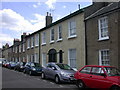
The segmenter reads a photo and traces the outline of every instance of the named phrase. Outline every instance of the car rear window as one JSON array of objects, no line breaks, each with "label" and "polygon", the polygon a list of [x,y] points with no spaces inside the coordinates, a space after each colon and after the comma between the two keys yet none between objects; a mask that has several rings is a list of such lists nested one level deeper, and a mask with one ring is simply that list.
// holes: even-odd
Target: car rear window
[{"label": "car rear window", "polygon": [[85,67],[79,72],[82,73],[90,74],[91,68],[92,67]]}]

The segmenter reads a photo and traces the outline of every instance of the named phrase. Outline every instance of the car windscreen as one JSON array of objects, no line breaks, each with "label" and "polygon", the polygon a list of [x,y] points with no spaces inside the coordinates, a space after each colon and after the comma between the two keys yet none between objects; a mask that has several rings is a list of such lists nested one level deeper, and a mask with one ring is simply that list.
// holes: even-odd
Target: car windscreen
[{"label": "car windscreen", "polygon": [[32,63],[31,66],[34,67],[40,67],[42,66],[38,63]]},{"label": "car windscreen", "polygon": [[106,67],[104,68],[106,72],[108,75],[109,76],[120,76],[120,70],[116,69],[118,68],[110,67]]},{"label": "car windscreen", "polygon": [[56,64],[60,69],[67,70],[72,70],[72,69],[69,65],[65,64]]},{"label": "car windscreen", "polygon": [[25,62],[21,62],[20,64],[21,66],[25,66],[26,63]]},{"label": "car windscreen", "polygon": [[10,62],[10,64],[17,64],[14,62]]}]

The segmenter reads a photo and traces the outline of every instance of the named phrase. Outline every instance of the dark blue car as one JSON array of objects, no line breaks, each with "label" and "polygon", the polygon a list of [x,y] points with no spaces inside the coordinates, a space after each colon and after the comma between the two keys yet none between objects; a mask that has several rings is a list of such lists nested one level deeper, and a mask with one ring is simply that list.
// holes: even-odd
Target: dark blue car
[{"label": "dark blue car", "polygon": [[15,69],[13,68],[15,67],[17,63],[13,61],[9,62],[9,64],[7,66],[7,68],[11,69]]},{"label": "dark blue car", "polygon": [[23,71],[25,73],[31,75],[40,75],[42,71],[42,66],[38,63],[32,62],[28,62],[28,64],[27,62]]},{"label": "dark blue car", "polygon": [[23,71],[25,67],[26,62],[18,62],[16,66],[15,65],[14,70],[16,70],[22,72],[23,72]]}]

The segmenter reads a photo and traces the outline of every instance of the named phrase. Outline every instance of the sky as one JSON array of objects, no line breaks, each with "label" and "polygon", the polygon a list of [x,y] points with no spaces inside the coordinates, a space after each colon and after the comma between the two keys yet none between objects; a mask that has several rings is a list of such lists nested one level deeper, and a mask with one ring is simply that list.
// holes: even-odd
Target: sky
[{"label": "sky", "polygon": [[88,0],[84,2],[84,0],[76,0],[78,1],[72,0],[65,0],[61,1],[55,0],[31,0],[24,0],[22,3],[22,0],[16,0],[18,1],[13,0],[9,1],[10,0],[2,0],[2,2],[0,2],[0,36],[0,48],[7,43],[11,46],[13,43],[14,38],[19,39],[21,38],[21,34],[25,32],[28,33],[26,34],[32,33],[39,30],[44,27],[45,27],[45,17],[47,14],[47,12],[51,13],[53,18],[53,22],[54,22],[70,14],[71,13],[76,12],[74,11],[78,10],[78,4],[80,4],[80,7],[83,8],[92,4],[92,1],[90,0]]}]

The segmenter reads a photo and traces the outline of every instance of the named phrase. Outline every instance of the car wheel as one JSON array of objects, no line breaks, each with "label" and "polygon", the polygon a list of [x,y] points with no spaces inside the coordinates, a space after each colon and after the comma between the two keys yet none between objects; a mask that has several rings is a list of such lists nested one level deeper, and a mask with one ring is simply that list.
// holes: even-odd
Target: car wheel
[{"label": "car wheel", "polygon": [[15,71],[18,69],[14,68]]},{"label": "car wheel", "polygon": [[76,84],[78,88],[85,88],[85,85],[82,80],[78,80]]},{"label": "car wheel", "polygon": [[120,90],[120,87],[118,86],[112,86],[110,90]]},{"label": "car wheel", "polygon": [[29,71],[29,75],[31,76],[32,75],[32,71]]},{"label": "car wheel", "polygon": [[59,84],[60,83],[60,79],[59,76],[55,76],[55,83]]},{"label": "car wheel", "polygon": [[42,77],[40,78],[45,79],[45,75],[42,71],[41,76]]},{"label": "car wheel", "polygon": [[24,68],[23,73],[26,73],[26,70]]}]

